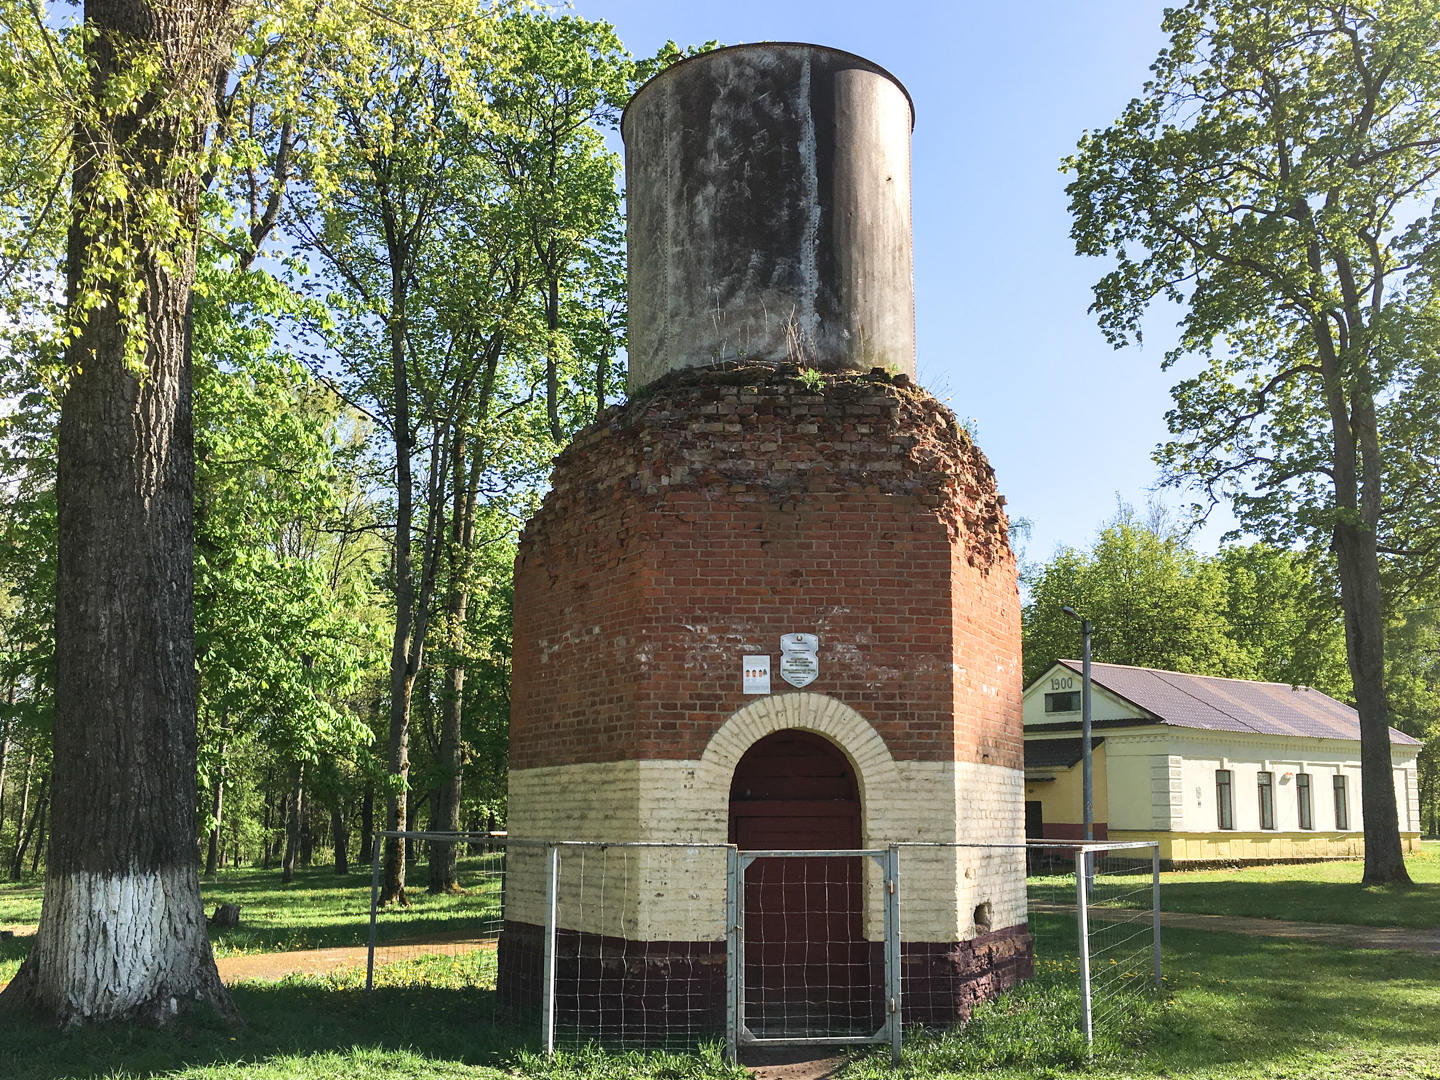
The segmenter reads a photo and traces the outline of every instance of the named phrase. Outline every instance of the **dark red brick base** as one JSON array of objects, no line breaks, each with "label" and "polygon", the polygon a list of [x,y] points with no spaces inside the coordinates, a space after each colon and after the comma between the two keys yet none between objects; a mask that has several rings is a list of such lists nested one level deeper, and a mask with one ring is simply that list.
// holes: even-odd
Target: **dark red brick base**
[{"label": "dark red brick base", "polygon": [[902,1012],[906,1024],[946,1026],[967,1020],[974,1006],[995,997],[1034,975],[1032,938],[1027,925],[1018,925],[994,931],[960,943],[901,942]]},{"label": "dark red brick base", "polygon": [[[723,1033],[725,1026],[726,959],[724,942],[636,941],[563,929],[557,932],[556,1024],[624,1041],[655,1042]],[[959,943],[902,942],[902,1012],[905,1023],[944,1026],[967,1020],[975,1005],[995,997],[1033,974],[1032,940],[1027,926],[1017,925]],[[543,977],[543,929],[536,925],[506,921],[499,943],[498,992],[504,1009],[525,1014],[540,1009]],[[878,990],[883,961],[881,943],[873,943],[871,962]],[[879,1026],[879,996],[872,1006],[874,1025]]]},{"label": "dark red brick base", "polygon": [[[556,968],[556,1025],[624,1041],[653,1042],[724,1032],[725,1026],[726,942],[638,941],[561,929],[557,931]],[[543,927],[506,920],[499,942],[497,991],[504,1010],[523,1013],[541,1007],[544,963]]]}]

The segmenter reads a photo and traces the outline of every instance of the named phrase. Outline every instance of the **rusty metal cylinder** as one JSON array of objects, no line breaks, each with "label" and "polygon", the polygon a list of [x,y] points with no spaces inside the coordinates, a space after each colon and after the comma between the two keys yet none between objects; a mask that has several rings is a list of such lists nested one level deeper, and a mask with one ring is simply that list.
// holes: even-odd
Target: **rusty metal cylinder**
[{"label": "rusty metal cylinder", "polygon": [[911,100],[901,84],[883,68],[853,54],[810,44],[767,43],[726,48],[687,59],[659,74],[637,92],[623,115],[629,234],[629,388],[632,393],[675,370],[746,360],[797,364],[829,371],[886,369],[915,377],[910,171]]}]

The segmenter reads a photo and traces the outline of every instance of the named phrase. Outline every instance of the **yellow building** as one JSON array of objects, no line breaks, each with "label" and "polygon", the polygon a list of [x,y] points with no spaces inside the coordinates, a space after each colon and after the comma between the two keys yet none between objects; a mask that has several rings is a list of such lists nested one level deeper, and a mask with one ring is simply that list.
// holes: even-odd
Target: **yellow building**
[{"label": "yellow building", "polygon": [[[1159,841],[1161,859],[1169,866],[1213,862],[1293,860],[1364,854],[1358,714],[1350,707],[1314,689],[1105,664],[1092,664],[1093,793],[1095,839]],[[1078,839],[1082,837],[1081,720],[1081,666],[1078,661],[1060,660],[1026,688],[1024,699],[1026,829],[1029,839]],[[1416,762],[1420,743],[1391,728],[1392,771],[1403,845],[1411,852],[1419,849],[1419,813]]]}]

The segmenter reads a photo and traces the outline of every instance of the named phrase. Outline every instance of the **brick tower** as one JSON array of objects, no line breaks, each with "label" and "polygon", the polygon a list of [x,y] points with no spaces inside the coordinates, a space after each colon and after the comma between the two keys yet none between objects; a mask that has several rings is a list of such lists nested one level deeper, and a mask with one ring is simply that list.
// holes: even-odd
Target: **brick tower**
[{"label": "brick tower", "polygon": [[[915,385],[909,182],[910,99],[892,75],[854,55],[810,45],[769,44],[717,50],[671,67],[637,92],[624,117],[630,223],[630,396],[559,455],[543,507],[526,527],[517,553],[508,826],[512,839],[721,844],[789,849],[875,847],[894,842],[989,843],[1024,839],[1019,606],[1006,518],[989,464],[945,407]],[[938,848],[903,885],[906,898],[902,967],[906,1022],[954,1020],[1030,971],[1023,860],[1018,852]],[[640,850],[627,914],[592,954],[563,969],[581,980],[618,964],[607,990],[658,1008],[724,1009],[724,878],[694,874],[685,918],[666,913]],[[500,991],[518,1002],[532,999],[543,915],[543,868],[512,850],[500,960]],[[834,784],[800,809],[788,804],[819,783]],[[878,922],[868,910],[857,933],[874,942]]]}]

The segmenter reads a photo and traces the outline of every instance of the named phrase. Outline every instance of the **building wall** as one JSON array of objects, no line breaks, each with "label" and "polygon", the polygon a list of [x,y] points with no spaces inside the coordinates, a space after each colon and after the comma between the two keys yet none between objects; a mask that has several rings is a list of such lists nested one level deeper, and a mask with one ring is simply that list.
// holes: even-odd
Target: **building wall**
[{"label": "building wall", "polygon": [[839,380],[819,393],[769,369],[701,374],[696,381],[662,386],[583,434],[560,456],[543,509],[526,527],[517,559],[511,738],[511,769],[626,760],[696,760],[720,723],[747,703],[739,675],[744,654],[765,653],[777,662],[780,635],[806,631],[820,638],[820,676],[811,687],[863,711],[898,760],[968,761],[1020,768],[1019,605],[1005,516],[986,460],[959,430],[951,413],[927,394],[883,378]]},{"label": "building wall", "polygon": [[[1042,770],[1045,774],[1053,776],[1053,780],[1025,779],[1025,800],[1041,802],[1042,821],[1047,838],[1074,840],[1083,838],[1083,767],[1078,761],[1073,767]],[[1108,782],[1108,741],[1094,748],[1092,758],[1092,798],[1097,837],[1103,837],[1110,821],[1110,786]]]},{"label": "building wall", "polygon": [[[1268,860],[1354,856],[1363,854],[1363,815],[1358,742],[1224,733],[1157,726],[1104,733],[1107,836],[1114,840],[1161,840],[1163,858],[1171,861]],[[1415,747],[1396,746],[1392,754],[1402,838],[1408,851],[1419,851],[1419,821]],[[1079,819],[1079,765],[1057,782],[1045,810],[1047,823],[1053,813]],[[1218,828],[1216,770],[1231,770],[1234,830]],[[1261,830],[1257,779],[1261,771],[1273,773],[1275,829]],[[1312,829],[1301,830],[1295,773],[1308,772],[1312,785]],[[1336,829],[1332,779],[1337,773],[1347,778],[1349,829]],[[1037,797],[1029,792],[1051,785],[1027,785],[1027,798]],[[1097,768],[1097,821],[1101,771]]]},{"label": "building wall", "polygon": [[[559,457],[542,511],[526,526],[517,556],[508,828],[516,839],[724,843],[733,766],[756,739],[787,726],[818,731],[846,750],[861,783],[865,841],[1019,842],[1023,836],[1019,601],[1006,521],[990,467],[943,406],[905,380],[879,375],[833,379],[818,393],[782,371],[759,368],[691,373],[667,380],[582,435]],[[723,875],[684,874],[671,848],[606,856],[606,907],[562,874],[561,907],[579,921],[565,926],[618,937],[701,941],[723,932]],[[978,848],[913,855],[902,871],[907,896],[930,898],[904,913],[907,940],[957,942],[975,934],[975,907],[988,901],[996,930],[1026,923],[1022,853]],[[531,925],[543,915],[543,873],[521,852],[507,882],[507,921]],[[819,675],[802,693],[779,677],[779,638],[795,631],[819,636]],[[772,657],[771,695],[744,694],[741,660],[752,653]],[[561,852],[562,865],[596,867],[600,848]],[[879,938],[879,880],[871,879],[867,933]]]},{"label": "building wall", "polygon": [[[517,843],[507,870],[506,919],[523,922],[544,922],[543,849],[524,847],[525,840],[636,841],[677,846],[660,848],[561,849],[561,922],[568,928],[621,937],[643,926],[647,935],[663,940],[710,940],[724,937],[725,872],[723,850],[688,845],[723,845],[727,840],[729,791],[736,763],[752,744],[776,730],[811,730],[831,740],[848,756],[860,784],[863,844],[871,848],[914,841],[975,846],[952,848],[915,848],[902,851],[903,921],[907,940],[950,941],[973,937],[975,908],[989,902],[993,927],[1012,926],[1026,922],[1023,851],[979,846],[1023,842],[1020,771],[982,763],[897,761],[872,725],[856,711],[824,694],[794,693],[757,699],[725,721],[697,760],[568,764],[511,772],[509,836]],[[866,935],[881,939],[881,883],[867,864]],[[644,881],[642,890],[623,887]]]},{"label": "building wall", "polygon": [[[1257,776],[1262,771],[1272,772],[1276,831],[1282,833],[1337,832],[1332,780],[1338,773],[1347,779],[1349,832],[1363,832],[1359,744],[1340,740],[1269,737],[1176,730],[1171,735],[1173,751],[1183,758],[1181,815],[1171,826],[1175,832],[1219,832],[1215,776],[1217,769],[1228,768],[1232,774],[1235,831],[1261,833]],[[1394,747],[1391,755],[1395,767],[1397,808],[1402,833],[1418,832],[1419,819],[1408,796],[1415,786],[1415,747]],[[1300,830],[1296,774],[1304,772],[1311,776],[1313,830]]]}]

